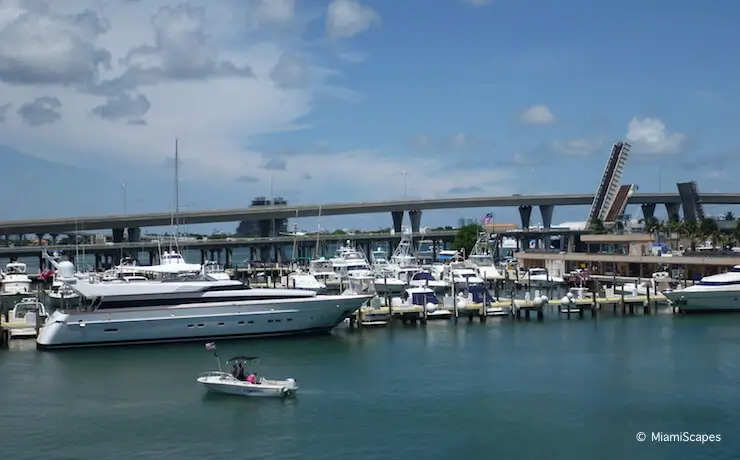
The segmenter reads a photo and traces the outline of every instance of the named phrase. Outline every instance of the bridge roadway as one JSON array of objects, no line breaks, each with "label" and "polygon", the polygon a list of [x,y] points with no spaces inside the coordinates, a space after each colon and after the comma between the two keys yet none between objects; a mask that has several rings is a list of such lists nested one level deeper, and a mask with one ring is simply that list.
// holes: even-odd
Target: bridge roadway
[{"label": "bridge roadway", "polygon": [[[594,197],[593,193],[580,195],[541,195],[522,196],[459,198],[348,203],[339,203],[319,205],[275,205],[223,210],[199,211],[183,211],[179,213],[180,224],[194,224],[224,222],[234,222],[250,219],[254,220],[379,213],[418,210],[495,207],[530,206],[558,206],[591,205]],[[79,217],[73,218],[52,218],[8,221],[0,222],[0,233],[5,235],[32,233],[53,234],[62,234],[66,231],[80,231],[133,228],[171,225],[172,212],[153,213]],[[635,194],[629,199],[628,204],[664,204],[681,205],[680,195],[674,193],[653,193],[649,194]],[[713,193],[701,195],[702,204],[740,204],[740,193],[732,194]]]},{"label": "bridge roadway", "polygon": [[[67,254],[74,254],[75,252],[98,253],[122,251],[156,251],[161,247],[165,247],[168,243],[153,241],[97,244],[29,246],[0,247],[0,256],[14,256],[23,257],[40,255],[42,250],[53,251],[63,251]],[[206,250],[242,247],[257,247],[265,245],[285,245],[292,244],[294,240],[300,243],[311,243],[316,241],[317,237],[313,236],[291,236],[268,238],[237,238],[184,241],[179,242],[180,250],[195,249],[202,249]],[[319,240],[325,242],[342,242],[348,240],[361,242],[372,241],[384,241],[400,239],[401,234],[379,233],[365,233],[367,234],[339,235],[331,234],[319,235]],[[458,231],[430,231],[413,234],[413,238],[434,239],[449,239],[454,238]]]}]

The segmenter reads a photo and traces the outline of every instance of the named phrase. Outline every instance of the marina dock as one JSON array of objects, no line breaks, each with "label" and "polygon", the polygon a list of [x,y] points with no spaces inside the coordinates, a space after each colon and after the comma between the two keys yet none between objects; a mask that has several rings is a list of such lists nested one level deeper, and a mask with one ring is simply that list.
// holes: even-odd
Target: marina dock
[{"label": "marina dock", "polygon": [[[448,310],[452,313],[449,316],[456,324],[461,317],[473,321],[476,317],[481,322],[485,322],[489,316],[529,320],[535,314],[538,321],[544,321],[545,311],[556,312],[570,320],[571,315],[583,318],[588,311],[592,318],[596,318],[601,310],[611,309],[613,315],[631,316],[642,310],[643,316],[657,313],[659,306],[667,304],[667,299],[661,294],[638,296],[625,295],[600,297],[591,292],[591,297],[571,298],[567,304],[561,299],[554,300],[539,298],[527,300],[513,298],[482,304],[470,303],[464,306],[455,305],[452,298],[445,296],[443,304],[435,311]],[[421,306],[389,306],[371,307],[367,306],[359,309],[349,321],[350,327],[377,326],[382,322],[375,319],[383,316],[406,323],[416,323],[425,324],[429,321],[438,318],[447,320],[448,316],[436,315]]]}]

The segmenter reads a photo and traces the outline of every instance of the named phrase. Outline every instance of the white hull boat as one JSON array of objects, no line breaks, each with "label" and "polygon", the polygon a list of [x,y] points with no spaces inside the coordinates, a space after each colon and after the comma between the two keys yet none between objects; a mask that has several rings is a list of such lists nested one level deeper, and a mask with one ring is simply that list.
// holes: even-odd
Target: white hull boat
[{"label": "white hull boat", "polygon": [[296,289],[250,289],[237,281],[146,281],[135,283],[78,283],[70,286],[81,296],[79,308],[56,311],[50,315],[39,333],[37,340],[38,347],[43,349],[199,340],[214,338],[240,338],[328,332],[370,299],[371,295],[349,295],[317,296],[314,292]]},{"label": "white hull boat", "polygon": [[213,350],[218,364],[219,371],[206,372],[197,378],[197,382],[203,385],[209,392],[232,395],[260,397],[286,397],[295,396],[298,387],[295,379],[289,378],[282,380],[267,379],[263,377],[258,378],[256,373],[246,368],[256,363],[259,358],[241,356],[228,359],[225,364],[233,364],[231,373],[223,372],[218,355],[215,342],[210,342],[205,345],[207,350]]},{"label": "white hull boat", "polygon": [[561,284],[565,284],[564,278],[551,274],[545,268],[532,268],[523,274],[519,281],[523,285],[533,287],[539,287],[552,286]]},{"label": "white hull boat", "polygon": [[7,325],[10,339],[27,339],[36,337],[36,319],[38,315],[43,317],[47,315],[44,304],[35,298],[26,298],[15,304],[10,311],[8,316],[9,321]]},{"label": "white hull boat", "polygon": [[697,284],[682,289],[670,290],[665,290],[661,293],[683,313],[706,313],[729,312],[740,312],[740,265],[736,265],[729,271],[725,273],[703,277]]},{"label": "white hull boat", "polygon": [[295,380],[291,378],[284,380],[273,380],[262,378],[257,383],[252,383],[239,380],[229,373],[223,372],[209,372],[198,377],[197,381],[206,387],[209,392],[234,395],[266,397],[283,397],[294,396],[298,389]]}]

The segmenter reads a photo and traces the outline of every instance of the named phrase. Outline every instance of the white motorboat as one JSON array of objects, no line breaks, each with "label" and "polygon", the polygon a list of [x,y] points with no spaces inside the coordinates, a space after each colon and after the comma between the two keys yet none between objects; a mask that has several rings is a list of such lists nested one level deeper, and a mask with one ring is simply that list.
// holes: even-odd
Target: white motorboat
[{"label": "white motorboat", "polygon": [[565,284],[564,278],[551,274],[546,268],[530,268],[520,278],[519,283],[526,286],[552,286],[560,284]]},{"label": "white motorboat", "polygon": [[[233,364],[232,373],[223,372],[220,361],[216,353],[216,358],[218,362],[219,371],[213,371],[202,374],[197,378],[197,382],[203,385],[209,392],[233,395],[259,397],[290,397],[296,395],[298,387],[295,379],[275,380],[257,376],[253,369],[246,369],[246,367],[255,364],[258,358],[245,356],[230,358],[224,364]],[[215,350],[215,344],[209,342],[205,348]]]},{"label": "white motorboat", "polygon": [[327,285],[317,280],[315,276],[311,274],[297,270],[284,278],[284,287],[292,289],[300,289],[312,291],[318,294],[324,294],[327,290]]},{"label": "white motorboat", "polygon": [[[391,318],[389,310],[381,308],[381,301],[376,291],[377,281],[373,276],[358,276],[351,277],[348,281],[348,288],[341,294],[346,295],[374,295],[364,306],[369,308],[364,310],[360,320],[363,327],[372,327],[385,326],[390,322]],[[350,321],[348,317],[346,321]]]},{"label": "white motorboat", "polygon": [[27,271],[27,267],[25,263],[15,261],[11,261],[6,265],[5,269],[2,273],[2,279],[0,282],[0,296],[9,296],[26,295],[30,293],[31,280],[28,276]]},{"label": "white motorboat", "polygon": [[389,268],[379,269],[374,270],[374,277],[375,291],[380,295],[397,295],[403,292],[407,285],[407,283],[401,279],[397,278],[397,274]]},{"label": "white motorboat", "polygon": [[481,232],[466,262],[467,266],[475,271],[478,277],[486,281],[492,281],[505,279],[505,276],[498,271],[495,265],[493,253],[491,246],[491,241],[492,237],[490,233],[485,232]]},{"label": "white motorboat", "polygon": [[472,286],[485,286],[485,281],[479,277],[473,269],[466,267],[463,262],[451,262],[448,266],[446,275],[446,279],[450,284],[454,284],[454,289],[457,291],[467,290]]},{"label": "white motorboat", "polygon": [[9,331],[9,337],[12,339],[19,339],[32,338],[36,337],[36,320],[37,316],[46,317],[46,310],[44,304],[34,297],[30,297],[23,299],[15,304],[13,308],[9,311],[7,327]]},{"label": "white motorboat", "polygon": [[431,272],[427,270],[422,270],[413,274],[409,282],[409,287],[424,287],[432,289],[437,294],[444,294],[450,287],[449,283],[443,280],[437,280]]},{"label": "white motorboat", "polygon": [[372,295],[318,295],[311,291],[296,289],[253,289],[236,280],[214,280],[206,278],[197,280],[144,281],[132,283],[96,283],[77,281],[68,285],[81,296],[74,308],[60,309],[51,314],[41,329],[37,341],[38,347],[42,349],[198,340],[221,337],[238,338],[316,333],[327,333],[370,299]]},{"label": "white motorboat", "polygon": [[329,291],[336,292],[341,289],[341,279],[338,273],[334,271],[334,270],[331,260],[323,258],[316,259],[309,262],[309,273],[319,282],[325,285]]},{"label": "white motorboat", "polygon": [[697,284],[682,289],[670,290],[665,290],[661,293],[672,303],[678,307],[680,311],[688,313],[713,312],[735,312],[740,311],[740,265],[737,265],[727,272],[703,277]]},{"label": "white motorboat", "polygon": [[486,316],[506,316],[510,314],[511,310],[510,306],[498,306],[493,304],[497,301],[496,300],[485,286],[479,285],[474,285],[469,288],[467,292],[459,292],[454,300],[458,308],[475,307],[481,307],[486,308]]},{"label": "white motorboat", "polygon": [[426,311],[427,319],[449,319],[454,313],[443,306],[432,289],[424,287],[407,288],[400,297],[395,297],[391,299],[391,304],[393,308],[406,307],[423,307]]}]

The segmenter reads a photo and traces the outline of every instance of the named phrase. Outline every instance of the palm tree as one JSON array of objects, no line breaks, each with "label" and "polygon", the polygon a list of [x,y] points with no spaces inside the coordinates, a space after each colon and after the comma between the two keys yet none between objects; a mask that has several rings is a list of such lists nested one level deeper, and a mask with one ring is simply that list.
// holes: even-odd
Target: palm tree
[{"label": "palm tree", "polygon": [[665,223],[664,227],[667,233],[674,236],[675,240],[675,245],[674,250],[677,250],[679,245],[683,227],[682,222],[670,220]]},{"label": "palm tree", "polygon": [[738,221],[735,228],[731,230],[730,235],[729,235],[731,239],[736,245],[740,246],[740,221]]},{"label": "palm tree", "polygon": [[679,234],[684,237],[688,238],[690,241],[690,248],[692,252],[696,251],[696,246],[697,240],[700,235],[700,228],[696,221],[681,221],[679,229]]},{"label": "palm tree", "polygon": [[735,220],[735,217],[733,212],[731,211],[727,211],[724,216],[724,220],[728,221],[732,221]]},{"label": "palm tree", "polygon": [[656,239],[659,244],[660,242],[660,234],[664,229],[663,223],[655,217],[651,217],[645,221],[644,225],[645,231],[651,234],[654,234]]},{"label": "palm tree", "polygon": [[716,244],[714,237],[720,233],[718,224],[714,219],[708,218],[704,218],[698,225],[698,230],[696,234],[698,238],[704,241],[711,238],[712,240],[712,247],[715,248]]}]

